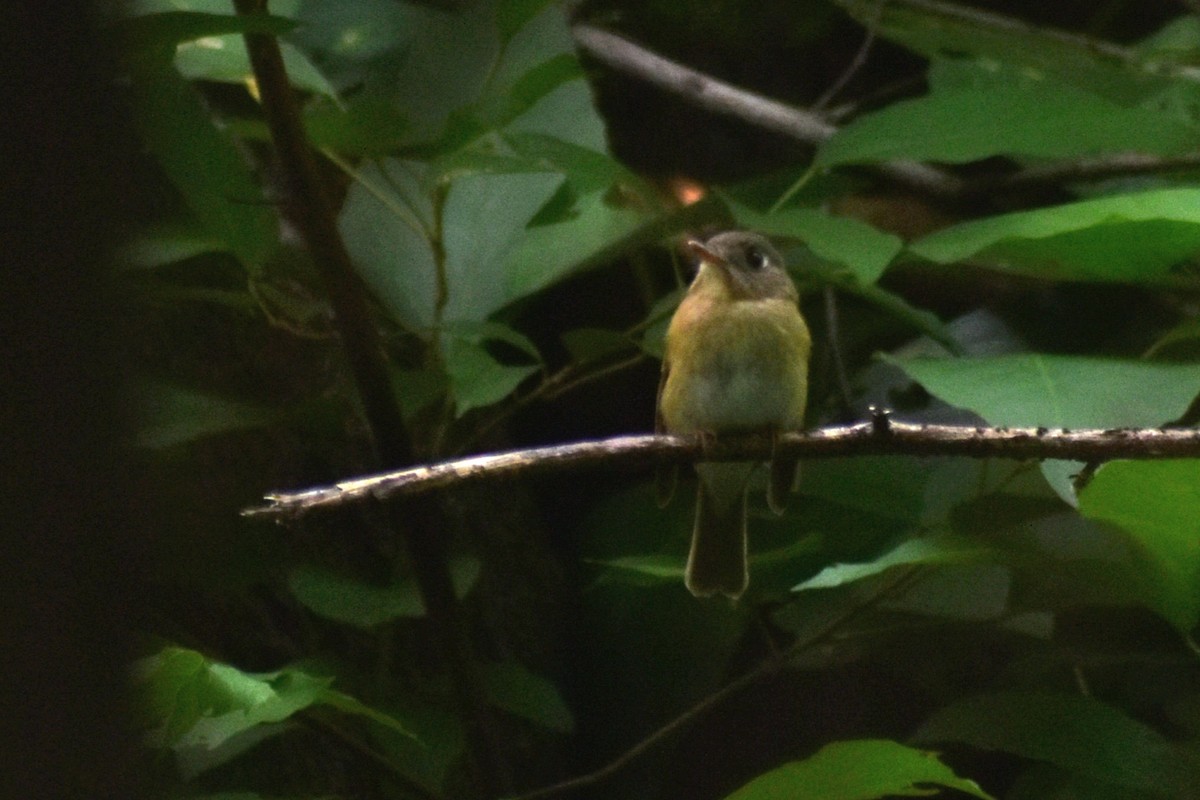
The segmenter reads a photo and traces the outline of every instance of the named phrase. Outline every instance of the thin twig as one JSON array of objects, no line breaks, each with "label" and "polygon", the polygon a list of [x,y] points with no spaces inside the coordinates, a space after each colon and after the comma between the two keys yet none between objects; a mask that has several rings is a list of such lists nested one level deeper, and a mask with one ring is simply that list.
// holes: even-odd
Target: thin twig
[{"label": "thin twig", "polygon": [[920,567],[896,570],[862,599],[853,595],[843,608],[826,619],[816,620],[813,628],[806,635],[800,636],[781,653],[772,653],[757,666],[703,699],[653,732],[604,766],[590,773],[512,797],[505,800],[535,800],[565,793],[606,780],[649,751],[743,690],[764,679],[780,672],[806,651],[821,645],[831,639],[839,629],[907,584]]},{"label": "thin twig", "polygon": [[822,292],[826,322],[827,344],[839,393],[839,409],[844,414],[850,414],[852,407],[852,393],[841,345],[839,317],[836,292],[832,285],[825,285]]},{"label": "thin twig", "polygon": [[483,455],[343,481],[331,486],[266,495],[267,505],[245,509],[242,515],[286,520],[317,510],[374,500],[384,501],[490,481],[540,475],[602,465],[613,469],[650,468],[664,464],[709,461],[767,460],[773,454],[807,459],[873,455],[957,456],[983,458],[1082,460],[1200,458],[1200,429],[1099,429],[997,428],[907,424],[876,417],[872,421],[779,436],[773,452],[770,435],[721,436],[703,444],[695,437],[645,434]]},{"label": "thin twig", "polygon": [[827,106],[850,81],[866,63],[867,58],[876,38],[879,19],[882,15],[883,7],[888,0],[878,0],[878,8],[873,20],[864,25],[866,32],[864,39],[848,66],[842,73],[813,104],[812,109],[816,111],[824,111]]}]

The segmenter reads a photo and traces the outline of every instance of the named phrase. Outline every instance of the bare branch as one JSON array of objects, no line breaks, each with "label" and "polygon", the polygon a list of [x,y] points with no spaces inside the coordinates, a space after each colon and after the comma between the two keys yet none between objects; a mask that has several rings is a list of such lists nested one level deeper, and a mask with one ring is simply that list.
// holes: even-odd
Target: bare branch
[{"label": "bare branch", "polygon": [[[820,116],[735,86],[661,56],[625,38],[586,24],[577,24],[571,30],[577,45],[591,56],[613,68],[683,97],[699,107],[717,113],[731,115],[767,130],[782,134],[807,144],[818,144],[829,139],[838,128]],[[906,185],[940,196],[954,196],[962,192],[962,182],[956,177],[936,168],[913,161],[889,161],[877,166],[881,172]]]},{"label": "bare branch", "polygon": [[[307,512],[372,500],[382,501],[502,479],[532,476],[601,465],[622,469],[648,469],[659,464],[707,461],[764,460],[771,456],[771,437],[756,435],[720,437],[703,446],[697,438],[647,434],[483,455],[354,479],[299,492],[267,494],[268,505],[246,509],[243,515],[284,520],[298,517]],[[1100,460],[1128,459],[1200,458],[1200,429],[1148,429],[1074,430],[1035,428],[991,428],[897,423],[880,414],[873,421],[780,436],[776,454],[806,459],[872,455],[961,456],[979,458]]]},{"label": "bare branch", "polygon": [[[835,135],[839,128],[822,115],[782,103],[725,82],[657,54],[621,36],[582,23],[571,30],[580,49],[610,67],[675,94],[706,110],[735,117],[749,124],[816,146]],[[909,187],[943,198],[971,197],[991,192],[1080,180],[1092,180],[1123,175],[1154,174],[1200,168],[1200,153],[1164,156],[1130,152],[1052,162],[991,178],[973,178],[969,183],[946,171],[924,163],[907,160],[888,161],[875,166],[880,172]],[[908,5],[999,30],[1034,31],[1041,35],[1129,63],[1137,59],[1133,51],[1120,45],[1050,29],[1036,28],[1020,20],[925,0],[908,0]],[[1146,61],[1138,63],[1149,73],[1177,75],[1187,80],[1200,80],[1199,70]],[[871,42],[871,29],[863,48]]]}]

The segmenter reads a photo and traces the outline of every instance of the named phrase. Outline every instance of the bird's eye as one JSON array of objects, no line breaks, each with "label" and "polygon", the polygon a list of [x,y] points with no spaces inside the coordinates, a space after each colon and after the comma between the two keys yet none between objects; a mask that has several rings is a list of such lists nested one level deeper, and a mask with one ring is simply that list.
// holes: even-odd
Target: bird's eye
[{"label": "bird's eye", "polygon": [[751,246],[746,252],[747,263],[752,268],[756,270],[763,269],[766,265],[768,260],[766,255],[759,247]]}]

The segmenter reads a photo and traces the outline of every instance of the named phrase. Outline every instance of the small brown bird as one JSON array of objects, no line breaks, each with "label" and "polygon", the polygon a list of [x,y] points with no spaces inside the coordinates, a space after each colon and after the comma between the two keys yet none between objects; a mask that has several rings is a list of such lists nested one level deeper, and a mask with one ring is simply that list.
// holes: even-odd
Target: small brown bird
[{"label": "small brown bird", "polygon": [[[798,293],[777,250],[761,235],[733,230],[716,235],[704,242],[688,241],[687,248],[699,258],[699,270],[669,326],[659,392],[657,427],[675,433],[705,437],[727,433],[765,431],[775,434],[802,427],[806,403],[811,337],[798,307]],[[747,482],[756,465],[747,463],[702,463],[695,466],[700,477],[694,530],[686,570],[686,586],[696,597],[721,593],[736,600],[748,586],[746,498]],[[794,461],[773,460],[767,503],[779,514],[794,473]]]}]

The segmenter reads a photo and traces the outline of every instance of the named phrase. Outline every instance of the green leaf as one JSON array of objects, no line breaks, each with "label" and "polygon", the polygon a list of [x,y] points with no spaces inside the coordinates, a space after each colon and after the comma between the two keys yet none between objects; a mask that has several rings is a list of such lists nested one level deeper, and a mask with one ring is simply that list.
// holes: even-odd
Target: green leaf
[{"label": "green leaf", "polygon": [[278,414],[252,405],[231,400],[214,394],[152,381],[144,381],[134,385],[130,402],[138,429],[135,440],[136,446],[153,449],[161,449],[186,443],[209,436],[265,426],[277,419]]},{"label": "green leaf", "polygon": [[[823,169],[843,164],[908,159],[963,163],[998,155],[1011,155],[1050,158],[1088,157],[1108,152],[1134,151],[1165,156],[1189,151],[1200,136],[1200,129],[1151,109],[1126,106],[1047,77],[989,63],[938,60],[931,68],[931,93],[925,97],[898,102],[852,121],[821,146],[814,163]],[[940,77],[938,72],[954,72],[950,78]]]},{"label": "green leaf", "polygon": [[206,37],[253,32],[282,35],[295,28],[296,22],[285,17],[268,15],[239,15],[180,10],[172,10],[159,13],[145,13],[123,21],[118,28],[127,46],[140,57],[155,56],[168,61],[179,44]]},{"label": "green leaf", "polygon": [[149,739],[153,746],[173,749],[183,772],[190,777],[228,761],[264,739],[283,730],[279,725],[304,709],[320,705],[365,718],[394,733],[415,741],[411,729],[393,716],[372,708],[350,696],[329,688],[332,678],[319,677],[291,668],[269,673],[249,673],[212,660],[191,649],[169,646],[153,656],[140,661],[134,666],[135,677],[143,687],[147,711],[154,727]]},{"label": "green leaf", "polygon": [[[415,331],[429,333],[438,319],[439,268],[428,236],[436,229],[433,204],[426,182],[427,170],[423,164],[390,159],[362,168],[350,190],[339,223],[353,261],[375,295],[396,320]],[[506,264],[530,246],[526,226],[563,183],[563,175],[551,172],[489,173],[474,172],[459,175],[450,181],[442,211],[441,229],[444,254],[441,270],[446,292],[439,319],[444,322],[481,322],[519,295],[512,292]]]},{"label": "green leaf", "polygon": [[569,218],[561,222],[529,228],[507,257],[504,266],[507,284],[506,293],[512,299],[525,297],[572,274],[604,261],[608,257],[620,251],[622,242],[632,237],[649,219],[644,211],[608,203],[604,192],[598,191],[578,198]]},{"label": "green leaf", "polygon": [[865,223],[851,218],[834,216],[818,209],[790,207],[767,214],[728,200],[731,211],[740,226],[771,235],[799,238],[820,258],[848,267],[858,280],[865,284],[874,284],[902,248],[900,237],[880,231]]},{"label": "green leaf", "polygon": [[1049,28],[1034,27],[1023,20],[989,13],[979,8],[961,9],[950,3],[890,2],[881,7],[873,0],[834,0],[838,5],[870,29],[931,59],[972,57],[985,61],[997,61],[1023,69],[1034,74],[1048,74],[1065,83],[1100,94],[1119,103],[1132,104],[1144,101],[1176,83],[1191,80],[1184,69],[1140,54],[1134,50],[1082,36],[1074,36]]},{"label": "green leaf", "polygon": [[926,796],[935,793],[927,784],[954,789],[985,800],[993,798],[973,781],[959,777],[933,753],[914,749],[890,740],[856,740],[828,744],[807,760],[791,762],[760,776],[728,796],[727,800],[869,800],[893,796]]},{"label": "green leaf", "polygon": [[452,182],[444,208],[444,239],[449,298],[442,317],[447,321],[480,321],[506,304],[513,296],[506,285],[507,263],[515,251],[527,244],[526,225],[564,182],[561,173],[543,172],[519,174],[477,174],[460,177]]},{"label": "green leaf", "polygon": [[[239,84],[245,84],[253,79],[253,72],[242,35],[211,35],[180,44],[175,53],[175,66],[186,79]],[[316,66],[297,48],[285,42],[280,42],[280,48],[289,82],[295,88],[332,97],[336,95],[334,88]]]},{"label": "green leaf", "polygon": [[276,245],[279,236],[276,212],[263,196],[261,187],[225,132],[218,130],[193,87],[170,66],[168,55],[153,53],[129,61],[137,126],[144,141],[207,234],[218,241],[252,271],[259,269]]},{"label": "green leaf", "polygon": [[[511,365],[502,363],[487,350],[485,341],[499,337],[462,336],[458,332],[463,328],[458,327],[448,330],[442,341],[442,355],[455,404],[456,414],[460,416],[475,408],[483,407],[499,402],[511,394],[529,376],[539,371],[541,364],[525,365]],[[525,340],[528,345],[527,353],[537,354],[532,344]]]},{"label": "green leaf", "polygon": [[948,537],[921,537],[908,540],[870,562],[846,564],[836,564],[825,568],[815,576],[793,587],[793,591],[830,588],[879,574],[895,567],[921,565],[960,564],[987,559],[993,555],[989,549],[965,540]]},{"label": "green leaf", "polygon": [[955,406],[972,410],[995,426],[1091,427],[1156,426],[1179,417],[1200,390],[1200,364],[1172,364],[1027,353],[984,358],[891,360],[934,395]]},{"label": "green leaf", "polygon": [[[298,601],[314,613],[325,618],[363,628],[368,628],[400,618],[420,618],[426,613],[415,582],[411,579],[399,580],[388,586],[376,586],[314,566],[305,565],[294,568],[288,574],[288,586]],[[479,562],[473,559],[464,558],[451,561],[451,572],[456,591],[461,596],[466,594],[474,584],[479,572]]]},{"label": "green leaf", "polygon": [[326,687],[320,694],[321,703],[345,713],[366,718],[384,728],[408,738],[418,740],[417,736],[413,731],[410,723],[402,721],[393,715],[367,705],[349,695]]},{"label": "green leaf", "polygon": [[1200,250],[1200,188],[1160,189],[1102,197],[1058,206],[1001,215],[955,225],[918,240],[909,246],[909,252],[937,263],[950,263],[970,259],[1004,270],[1062,280],[1153,282],[1169,277],[1179,265],[1190,262]]},{"label": "green leaf", "polygon": [[641,187],[641,181],[613,158],[605,153],[545,134],[533,132],[510,132],[503,133],[503,139],[514,151],[528,162],[559,171],[566,175],[573,189],[580,195],[606,189],[618,181]]},{"label": "green leaf", "polygon": [[609,569],[627,573],[641,583],[648,578],[653,583],[673,581],[682,581],[684,574],[684,561],[680,556],[671,554],[646,555],[628,556],[610,559],[585,560],[585,562]]},{"label": "green leaf", "polygon": [[502,38],[506,41],[510,39],[549,4],[552,0],[501,0],[495,4],[496,21]]},{"label": "green leaf", "polygon": [[199,255],[223,250],[222,244],[195,224],[181,221],[152,227],[141,232],[123,245],[118,256],[119,263],[132,269],[151,269],[183,261]]},{"label": "green leaf", "polygon": [[1146,573],[1144,591],[1148,605],[1186,634],[1191,632],[1200,621],[1200,460],[1173,460],[1169,461],[1118,461],[1103,465],[1080,493],[1079,508],[1085,517],[1118,525],[1127,532],[1136,544]]},{"label": "green leaf", "polygon": [[331,679],[317,678],[297,670],[258,674],[248,673],[208,659],[194,651],[172,646],[165,648],[156,655],[138,662],[135,668],[136,677],[148,687],[149,711],[159,725],[151,739],[159,746],[215,748],[234,736],[262,724],[282,721],[317,702]]},{"label": "green leaf", "polygon": [[1166,739],[1148,726],[1097,700],[1082,696],[1013,691],[968,698],[941,709],[915,733],[916,742],[959,741],[985,750],[998,750],[1050,763],[1083,776],[1113,784],[1171,795],[1186,786],[1195,786],[1200,775]]},{"label": "green leaf", "polygon": [[[955,620],[982,621],[1001,619],[1008,610],[1012,587],[1012,573],[1007,566],[986,563],[970,564],[950,564],[922,574],[919,580],[882,604],[884,608],[909,613]],[[984,552],[977,560],[996,558],[993,554]]]},{"label": "green leaf", "polygon": [[573,717],[554,684],[544,678],[529,671],[518,662],[510,662],[483,665],[482,670],[483,682],[490,703],[494,706],[553,731],[568,733],[574,729]]}]

